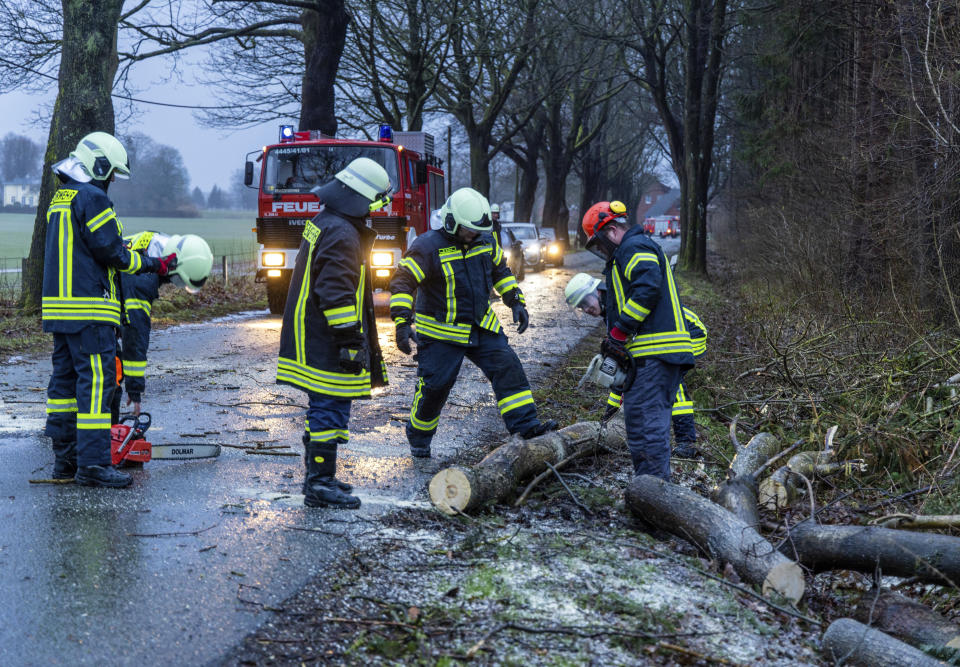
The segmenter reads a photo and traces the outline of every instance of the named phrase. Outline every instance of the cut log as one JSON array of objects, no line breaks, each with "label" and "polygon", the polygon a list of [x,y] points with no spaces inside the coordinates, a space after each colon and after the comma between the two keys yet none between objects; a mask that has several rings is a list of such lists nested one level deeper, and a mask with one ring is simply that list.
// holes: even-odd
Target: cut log
[{"label": "cut log", "polygon": [[809,478],[813,476],[815,465],[832,463],[833,451],[821,452],[808,451],[799,453],[791,457],[788,461],[760,483],[759,489],[758,500],[761,506],[772,511],[778,511],[792,504],[797,497],[799,477],[791,473],[797,473]]},{"label": "cut log", "polygon": [[868,624],[909,644],[924,649],[945,649],[960,650],[960,627],[959,627],[928,607],[890,590],[882,590],[878,596],[873,592],[865,594],[858,605],[855,616],[858,621]]},{"label": "cut log", "polygon": [[[757,527],[760,521],[757,504],[757,487],[755,474],[780,448],[778,440],[770,433],[759,433],[744,446],[738,447],[727,473],[728,479],[722,483],[713,491],[712,498],[714,502],[731,512],[751,527]],[[731,437],[736,445],[734,423],[731,427]]]},{"label": "cut log", "polygon": [[554,465],[571,455],[585,449],[591,451],[600,447],[615,448],[625,444],[625,425],[622,416],[618,415],[601,428],[600,422],[579,422],[559,430],[526,440],[513,438],[493,451],[473,467],[455,466],[439,471],[428,484],[431,500],[438,509],[452,515],[461,512],[468,512],[488,502],[500,501],[512,495],[521,481],[547,469],[547,463]]},{"label": "cut log", "polygon": [[761,432],[756,435],[743,447],[739,448],[729,466],[728,477],[734,478],[754,475],[759,468],[779,451],[780,447],[778,439],[770,433]]},{"label": "cut log", "polygon": [[960,538],[949,536],[875,527],[826,525],[819,525],[808,520],[791,527],[789,538],[781,548],[784,554],[797,557],[800,563],[816,571],[849,569],[871,574],[879,569],[883,576],[916,577],[925,582],[955,586],[960,585]]},{"label": "cut log", "polygon": [[690,542],[711,558],[731,564],[743,581],[759,586],[764,594],[775,591],[793,603],[802,599],[805,588],[803,573],[799,565],[780,553],[754,529],[725,509],[690,490],[651,476],[643,475],[635,478],[626,490],[626,504],[633,514],[648,523]]},{"label": "cut log", "polygon": [[861,665],[865,667],[932,667],[944,664],[919,650],[878,630],[873,629],[850,618],[842,618],[832,622],[823,635],[822,640],[823,650],[830,659],[838,664],[851,665]]},{"label": "cut log", "polygon": [[890,528],[895,528],[929,530],[952,529],[960,528],[960,514],[950,515],[922,515],[898,513],[871,520],[869,524]]}]

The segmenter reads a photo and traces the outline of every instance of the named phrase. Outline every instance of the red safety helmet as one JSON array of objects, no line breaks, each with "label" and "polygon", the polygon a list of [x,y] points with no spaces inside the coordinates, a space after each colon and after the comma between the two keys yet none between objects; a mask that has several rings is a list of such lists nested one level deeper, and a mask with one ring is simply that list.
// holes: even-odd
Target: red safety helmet
[{"label": "red safety helmet", "polygon": [[582,228],[588,239],[592,239],[594,235],[609,223],[618,219],[623,223],[626,216],[626,207],[621,201],[601,201],[590,207],[584,215],[582,221]]}]

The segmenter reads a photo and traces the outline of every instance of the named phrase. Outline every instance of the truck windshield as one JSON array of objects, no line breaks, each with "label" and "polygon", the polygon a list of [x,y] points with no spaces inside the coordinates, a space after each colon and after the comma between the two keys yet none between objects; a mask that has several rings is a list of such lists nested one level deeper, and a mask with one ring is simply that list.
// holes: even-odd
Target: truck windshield
[{"label": "truck windshield", "polygon": [[334,145],[332,146],[282,146],[271,149],[267,154],[263,187],[265,193],[306,193],[316,186],[327,182],[352,161],[360,156],[372,159],[385,168],[395,191],[399,189],[398,166],[397,152],[391,148],[384,148],[364,146]]}]

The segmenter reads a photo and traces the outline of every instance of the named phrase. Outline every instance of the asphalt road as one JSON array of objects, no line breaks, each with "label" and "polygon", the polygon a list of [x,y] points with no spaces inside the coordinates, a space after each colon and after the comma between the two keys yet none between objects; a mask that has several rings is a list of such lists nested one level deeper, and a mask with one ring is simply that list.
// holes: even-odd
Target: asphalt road
[{"label": "asphalt road", "polygon": [[[266,620],[274,608],[344,552],[344,534],[370,529],[370,520],[403,504],[425,504],[422,492],[437,464],[409,458],[403,427],[415,384],[415,363],[394,349],[392,323],[382,317],[378,323],[392,383],[371,401],[354,402],[350,443],[340,451],[338,476],[356,485],[364,504],[359,512],[305,509],[301,504],[301,458],[246,454],[242,449],[226,448],[218,459],[195,461],[152,461],[135,472],[131,489],[112,490],[29,484],[28,478],[49,477],[53,459],[48,439],[41,435],[50,359],[9,359],[0,371],[0,646],[0,665],[213,664],[232,646]],[[230,445],[288,445],[300,454],[305,398],[301,392],[274,384],[280,320],[260,312],[155,332],[151,342],[144,408],[152,413],[154,424],[148,435],[153,444],[212,442]],[[499,302],[495,306],[534,386],[544,379],[572,346],[596,325],[594,320],[565,307],[562,291],[568,277],[578,270],[599,271],[601,263],[584,252],[567,258],[566,267],[528,275],[522,285],[531,313],[531,326],[523,336],[511,335],[511,312]],[[435,459],[449,459],[479,439],[499,440],[505,436],[487,380],[466,361],[434,437]]]}]

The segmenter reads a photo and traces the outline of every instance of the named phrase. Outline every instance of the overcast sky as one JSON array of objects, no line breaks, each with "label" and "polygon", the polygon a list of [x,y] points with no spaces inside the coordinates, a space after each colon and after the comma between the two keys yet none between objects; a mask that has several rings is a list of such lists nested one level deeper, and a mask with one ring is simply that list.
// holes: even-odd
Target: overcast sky
[{"label": "overcast sky", "polygon": [[[277,140],[279,122],[234,132],[203,127],[195,119],[192,110],[140,104],[135,106],[141,113],[127,126],[117,128],[119,132],[140,131],[159,143],[173,146],[180,151],[191,179],[191,188],[198,185],[206,194],[215,184],[229,190],[231,176],[235,170],[242,168],[246,153]],[[208,105],[216,103],[207,88],[189,83],[196,59],[183,64],[185,84],[174,81],[164,82],[167,64],[157,60],[148,60],[138,64],[130,79],[139,90],[134,96],[147,100],[185,105]],[[17,92],[0,95],[0,137],[10,132],[26,135],[45,147],[50,126],[39,127],[30,123],[36,109],[51,108],[56,90],[55,85],[47,95],[32,96]],[[136,179],[136,164],[131,167]]]}]

